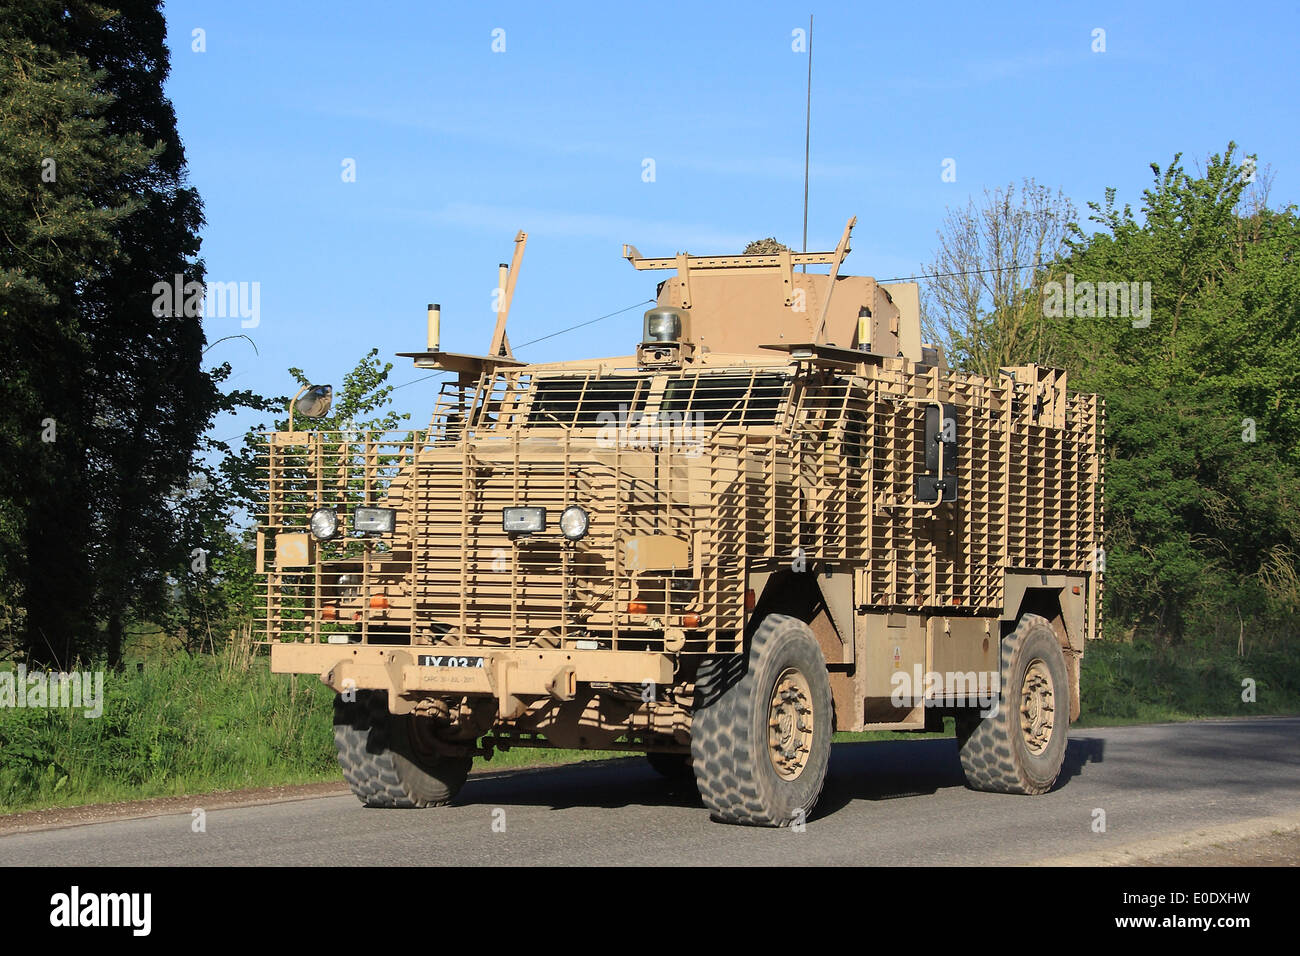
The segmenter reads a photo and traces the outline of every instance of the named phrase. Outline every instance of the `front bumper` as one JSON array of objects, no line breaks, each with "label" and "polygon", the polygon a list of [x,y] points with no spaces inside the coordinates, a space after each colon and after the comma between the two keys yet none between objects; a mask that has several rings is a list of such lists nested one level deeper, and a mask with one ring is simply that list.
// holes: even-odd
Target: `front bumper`
[{"label": "front bumper", "polygon": [[[427,696],[490,696],[496,698],[502,716],[519,710],[523,698],[549,697],[559,700],[573,700],[579,683],[671,684],[674,672],[673,659],[666,654],[638,651],[530,649],[504,649],[448,646],[406,647],[286,643],[271,645],[271,669],[273,673],[312,673],[338,692],[353,690],[387,690],[390,711],[396,714],[411,712],[417,699]],[[421,657],[462,656],[482,659],[483,667],[449,667],[418,663]]]}]

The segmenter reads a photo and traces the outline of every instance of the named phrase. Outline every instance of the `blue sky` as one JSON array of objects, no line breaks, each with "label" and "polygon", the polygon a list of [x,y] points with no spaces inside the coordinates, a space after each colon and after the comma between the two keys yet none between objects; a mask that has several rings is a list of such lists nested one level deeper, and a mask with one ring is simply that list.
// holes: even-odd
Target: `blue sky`
[{"label": "blue sky", "polygon": [[[391,353],[424,348],[424,304],[442,303],[444,349],[483,353],[490,335],[497,262],[509,260],[516,229],[530,236],[510,320],[510,338],[517,344],[650,298],[661,273],[638,273],[619,257],[624,241],[651,255],[738,252],[748,240],[773,235],[798,249],[801,231],[806,55],[792,50],[792,31],[815,20],[809,249],[832,249],[849,215],[859,218],[845,271],[884,279],[915,274],[932,254],[946,207],[1025,176],[1066,192],[1081,210],[1111,185],[1137,207],[1154,161],[1165,165],[1179,150],[1190,167],[1233,140],[1276,172],[1273,203],[1297,201],[1296,59],[1300,22],[1296,4],[674,4],[294,4],[181,0],[166,5],[173,69],[168,89],[207,217],[202,250],[210,281],[260,282],[260,323],[244,330],[237,318],[206,319],[209,340],[245,332],[257,342],[224,341],[207,358],[235,365],[233,384],[271,395],[292,390],[287,367],[300,366],[315,380],[335,383],[372,346],[394,361],[394,384],[422,375]],[[640,331],[640,308],[520,352],[533,361],[629,353]],[[420,383],[395,392],[397,408],[427,419],[433,383]],[[213,434],[232,438],[242,425],[226,419]],[[956,182],[941,181],[942,163],[955,159]],[[356,182],[341,178],[344,159],[356,160]],[[1095,29],[1105,30],[1105,53],[1092,52]],[[492,52],[493,30],[504,30],[505,52]],[[205,52],[192,51],[194,29],[204,30]],[[645,159],[654,159],[654,182],[642,180]]]}]

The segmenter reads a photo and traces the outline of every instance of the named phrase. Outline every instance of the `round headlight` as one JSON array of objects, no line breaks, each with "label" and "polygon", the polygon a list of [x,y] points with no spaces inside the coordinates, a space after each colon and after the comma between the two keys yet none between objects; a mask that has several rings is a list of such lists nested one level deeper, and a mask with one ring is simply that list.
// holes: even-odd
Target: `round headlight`
[{"label": "round headlight", "polygon": [[571,505],[562,512],[559,524],[563,535],[570,540],[578,540],[586,535],[589,527],[589,517],[586,511],[577,505]]},{"label": "round headlight", "polygon": [[336,536],[338,532],[338,516],[334,510],[325,508],[315,510],[310,519],[310,531],[319,540],[327,540]]}]

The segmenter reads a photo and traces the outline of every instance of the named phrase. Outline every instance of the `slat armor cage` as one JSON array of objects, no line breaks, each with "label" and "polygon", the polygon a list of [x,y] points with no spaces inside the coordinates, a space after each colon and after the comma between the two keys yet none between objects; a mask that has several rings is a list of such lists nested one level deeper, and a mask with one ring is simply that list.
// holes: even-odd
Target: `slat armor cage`
[{"label": "slat armor cage", "polygon": [[[603,361],[495,368],[444,383],[429,427],[399,432],[282,431],[264,435],[257,452],[265,488],[258,515],[257,560],[263,586],[258,631],[265,642],[649,651],[699,655],[740,652],[747,623],[746,581],[758,569],[823,568],[854,572],[857,610],[993,615],[1004,611],[1004,574],[1017,570],[1090,576],[1088,634],[1097,634],[1103,521],[1103,405],[1097,396],[1067,393],[1064,372],[1033,366],[1011,369],[995,379],[863,352],[860,361],[828,364],[784,356],[706,356],[689,369],[650,370]],[[957,500],[918,506],[914,489],[926,466],[926,411],[936,404],[955,408]],[[525,535],[504,530],[503,508],[545,508],[545,528]],[[357,532],[354,517],[358,506],[394,509],[393,533]],[[586,536],[569,541],[558,526],[561,513],[575,504],[590,516]],[[321,509],[335,512],[338,534],[321,541],[311,531],[312,514]]]}]

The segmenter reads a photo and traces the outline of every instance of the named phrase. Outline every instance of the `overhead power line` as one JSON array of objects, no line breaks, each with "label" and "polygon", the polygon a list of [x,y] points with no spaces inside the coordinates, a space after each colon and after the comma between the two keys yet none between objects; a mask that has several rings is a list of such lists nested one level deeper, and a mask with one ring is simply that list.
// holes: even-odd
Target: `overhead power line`
[{"label": "overhead power line", "polygon": [[[625,313],[646,304],[653,303],[655,298],[643,300],[618,310],[597,317],[547,334],[523,343],[515,348],[521,349],[538,343]],[[886,284],[895,282],[979,274],[1002,270],[1006,271],[1017,270],[1036,266],[1041,268],[1041,263],[989,267],[982,269],[953,272],[902,276],[877,281],[882,284]],[[1260,243],[1278,239],[1290,239],[1295,242],[1300,238],[1300,234],[1293,232],[1284,232],[1243,240],[1248,243]],[[450,374],[445,372],[437,372],[391,387],[391,391]],[[227,338],[242,337],[247,336],[228,336]],[[214,345],[226,339],[219,339]],[[240,436],[233,436],[229,441]]]},{"label": "overhead power line", "polygon": [[[585,327],[632,310],[656,301],[654,298],[643,300],[618,310],[547,334],[519,345],[515,349],[521,349],[545,340]],[[399,389],[435,378],[442,377],[450,373],[444,371],[431,373],[416,379],[391,387],[390,391],[394,391]],[[232,436],[228,441],[232,441],[241,436]]]},{"label": "overhead power line", "polygon": [[[886,283],[980,274],[999,271],[1011,271],[1029,268],[1042,268],[1042,262],[989,267],[964,271],[940,273],[923,273],[919,275],[903,276],[876,281]],[[639,307],[656,301],[654,298],[643,300],[613,312],[546,334],[515,347],[521,349],[538,343],[625,313]],[[1265,242],[1273,239],[1288,238],[1295,240],[1299,238],[1296,233],[1281,233],[1244,241],[1252,243]],[[393,387],[393,391],[402,388],[448,374],[444,372],[436,372]]]}]

